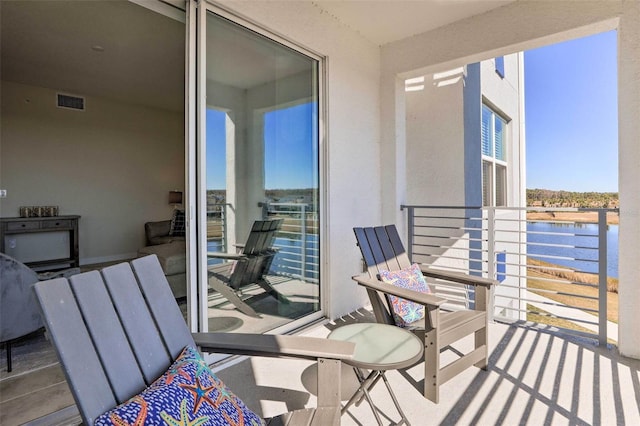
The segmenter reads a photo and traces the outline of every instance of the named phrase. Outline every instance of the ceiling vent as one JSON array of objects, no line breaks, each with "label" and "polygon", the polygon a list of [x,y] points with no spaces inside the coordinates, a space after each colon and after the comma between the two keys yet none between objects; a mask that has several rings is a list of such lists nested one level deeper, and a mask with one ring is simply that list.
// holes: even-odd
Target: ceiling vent
[{"label": "ceiling vent", "polygon": [[75,96],[61,93],[57,93],[57,107],[81,111],[85,111],[85,98],[83,97]]}]

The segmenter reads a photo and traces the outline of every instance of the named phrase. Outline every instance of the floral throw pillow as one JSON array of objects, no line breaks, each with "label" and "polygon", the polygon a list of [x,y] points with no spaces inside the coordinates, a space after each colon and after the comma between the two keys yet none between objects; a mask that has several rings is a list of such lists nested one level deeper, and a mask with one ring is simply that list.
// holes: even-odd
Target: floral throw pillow
[{"label": "floral throw pillow", "polygon": [[211,371],[196,349],[188,346],[164,374],[141,393],[97,418],[94,425],[259,425],[264,425],[262,420],[245,406]]},{"label": "floral throw pillow", "polygon": [[[418,264],[412,264],[410,267],[394,271],[381,270],[379,274],[380,279],[386,283],[399,287],[425,293],[430,293],[430,289],[423,276]],[[392,295],[388,295],[389,300],[393,311],[393,316],[397,325],[405,327],[411,323],[423,318],[425,314],[425,309],[423,305]]]}]

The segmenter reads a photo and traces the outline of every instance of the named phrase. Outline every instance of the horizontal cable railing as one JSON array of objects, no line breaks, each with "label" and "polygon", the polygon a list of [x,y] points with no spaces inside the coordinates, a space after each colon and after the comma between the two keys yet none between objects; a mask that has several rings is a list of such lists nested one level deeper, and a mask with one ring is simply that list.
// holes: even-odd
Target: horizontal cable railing
[{"label": "horizontal cable railing", "polygon": [[[283,224],[275,239],[274,243],[277,253],[271,267],[271,273],[278,275],[303,279],[310,282],[319,283],[319,248],[317,212],[309,211],[309,205],[301,203],[265,203],[263,207],[263,218],[284,218]],[[207,238],[209,251],[227,251],[227,231],[226,209],[231,204],[209,204],[207,212]],[[209,264],[220,263],[221,259],[209,258]]]},{"label": "horizontal cable railing", "polygon": [[272,272],[281,275],[303,279],[309,282],[319,283],[319,256],[318,219],[317,212],[310,210],[309,205],[304,203],[267,203],[264,207],[264,211],[267,217],[279,217],[284,219],[281,229],[277,235],[274,245],[278,251],[272,265]]},{"label": "horizontal cable railing", "polygon": [[[221,203],[219,204],[209,204],[207,207],[207,233],[208,251],[216,252],[227,252],[227,229],[226,208],[231,205],[227,203]],[[207,261],[211,264],[222,262],[222,260],[220,259],[211,258]]]},{"label": "horizontal cable railing", "polygon": [[[448,206],[405,206],[401,208],[407,211],[408,252],[413,262],[429,264],[434,267],[497,279],[501,283],[494,290],[493,318],[498,319],[544,322],[577,334],[597,337],[600,344],[607,343],[607,282],[617,283],[616,279],[608,277],[607,212],[618,212],[612,209],[563,209]],[[587,222],[560,221],[555,217],[559,212],[585,213],[590,216]],[[473,290],[464,288],[465,304],[472,304],[474,299]],[[435,292],[449,291],[444,284],[438,284]],[[535,217],[527,218],[528,213],[536,213]]]}]

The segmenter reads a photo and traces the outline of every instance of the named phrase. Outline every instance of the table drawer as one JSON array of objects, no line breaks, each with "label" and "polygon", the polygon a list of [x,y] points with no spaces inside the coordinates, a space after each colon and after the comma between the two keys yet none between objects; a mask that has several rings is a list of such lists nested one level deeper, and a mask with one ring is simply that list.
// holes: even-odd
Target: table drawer
[{"label": "table drawer", "polygon": [[7,222],[7,231],[15,231],[24,230],[39,229],[41,224],[37,221],[18,221],[16,222]]},{"label": "table drawer", "polygon": [[45,220],[47,221],[42,221],[42,228],[69,228],[72,226],[70,220]]}]

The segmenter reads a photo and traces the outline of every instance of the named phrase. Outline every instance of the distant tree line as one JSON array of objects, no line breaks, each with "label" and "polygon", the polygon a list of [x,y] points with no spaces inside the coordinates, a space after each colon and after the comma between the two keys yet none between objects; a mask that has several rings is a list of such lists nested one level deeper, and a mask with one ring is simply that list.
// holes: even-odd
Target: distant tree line
[{"label": "distant tree line", "polygon": [[618,192],[582,192],[558,191],[543,189],[527,189],[527,206],[532,207],[550,207],[595,208],[619,208],[619,203]]}]

